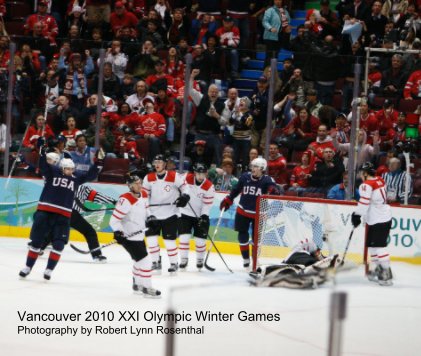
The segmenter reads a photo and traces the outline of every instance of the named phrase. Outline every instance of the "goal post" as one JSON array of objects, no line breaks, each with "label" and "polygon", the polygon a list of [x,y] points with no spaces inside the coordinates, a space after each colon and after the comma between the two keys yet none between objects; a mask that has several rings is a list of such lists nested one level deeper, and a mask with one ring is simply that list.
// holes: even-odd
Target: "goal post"
[{"label": "goal post", "polygon": [[[264,195],[258,197],[254,230],[253,259],[253,271],[260,265],[281,263],[295,245],[305,239],[313,240],[322,251],[324,255],[334,254],[338,253],[341,258],[345,248],[352,228],[351,215],[357,203],[353,202],[282,196],[272,196]],[[355,265],[363,265],[367,260],[367,252],[365,246],[365,228],[357,228],[352,238],[346,259],[348,263]]]}]

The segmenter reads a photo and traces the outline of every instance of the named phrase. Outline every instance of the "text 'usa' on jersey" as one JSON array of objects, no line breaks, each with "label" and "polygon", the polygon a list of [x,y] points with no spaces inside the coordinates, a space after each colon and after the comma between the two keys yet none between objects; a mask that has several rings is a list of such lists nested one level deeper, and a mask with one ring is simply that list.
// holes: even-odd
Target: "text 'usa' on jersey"
[{"label": "text 'usa' on jersey", "polygon": [[237,211],[244,216],[253,217],[256,211],[256,207],[257,197],[261,195],[270,194],[272,189],[276,189],[276,185],[275,181],[270,176],[264,175],[257,179],[252,177],[251,172],[247,172],[242,174],[236,187],[231,193],[230,196],[231,200],[234,200],[237,195],[241,193],[241,195]]}]

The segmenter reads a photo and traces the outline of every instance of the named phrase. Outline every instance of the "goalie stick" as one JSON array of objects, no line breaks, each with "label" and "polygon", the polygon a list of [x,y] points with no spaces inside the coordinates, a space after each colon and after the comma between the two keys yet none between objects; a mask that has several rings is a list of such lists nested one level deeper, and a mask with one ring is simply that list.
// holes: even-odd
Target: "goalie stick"
[{"label": "goalie stick", "polygon": [[[77,252],[83,254],[90,254],[94,252],[98,251],[117,243],[118,242],[114,240],[106,244],[93,249],[87,251],[79,249],[79,248],[72,244],[70,244],[71,248]],[[134,236],[138,234],[146,231],[147,229],[143,230],[140,230],[133,233],[126,237],[127,238]]]}]

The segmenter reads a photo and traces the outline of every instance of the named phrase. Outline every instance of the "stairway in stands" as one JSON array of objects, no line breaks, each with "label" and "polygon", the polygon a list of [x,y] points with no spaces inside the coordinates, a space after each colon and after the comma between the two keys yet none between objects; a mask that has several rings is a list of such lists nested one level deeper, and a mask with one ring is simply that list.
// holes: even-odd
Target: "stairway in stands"
[{"label": "stairway in stands", "polygon": [[[232,85],[239,90],[239,96],[251,96],[254,89],[255,89],[258,78],[263,75],[265,56],[265,52],[256,52],[256,58],[249,60],[240,74],[240,79],[235,80]],[[306,2],[306,10],[294,10],[291,16],[292,36],[296,36],[297,32],[297,28],[300,24],[304,24],[307,10],[312,9],[320,9],[320,1],[313,1],[309,2]],[[282,49],[278,55],[278,71],[283,70],[283,61],[287,58],[292,58],[292,52]],[[339,0],[332,0],[330,6],[333,11]]]}]

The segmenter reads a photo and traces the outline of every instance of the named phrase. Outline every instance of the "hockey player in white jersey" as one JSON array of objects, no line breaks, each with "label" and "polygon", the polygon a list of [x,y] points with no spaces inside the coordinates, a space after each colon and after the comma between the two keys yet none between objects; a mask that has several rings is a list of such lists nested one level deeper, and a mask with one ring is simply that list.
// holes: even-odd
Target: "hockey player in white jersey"
[{"label": "hockey player in white jersey", "polygon": [[161,273],[162,268],[159,243],[158,238],[161,232],[163,236],[169,259],[170,264],[169,273],[175,273],[178,269],[178,249],[176,244],[177,232],[178,208],[186,206],[190,198],[187,193],[187,189],[182,176],[176,172],[166,170],[166,160],[165,156],[160,154],[156,156],[153,162],[155,170],[147,175],[143,183],[143,187],[147,192],[149,196],[150,212],[157,218],[157,222],[154,228],[150,228],[146,233],[149,250],[152,261],[152,269],[158,273]]},{"label": "hockey player in white jersey", "polygon": [[193,230],[193,235],[195,240],[196,254],[196,265],[199,270],[203,267],[204,257],[206,250],[206,241],[208,234],[210,224],[209,219],[209,212],[212,206],[215,194],[215,190],[211,181],[206,178],[207,169],[205,165],[201,163],[196,163],[193,168],[194,173],[187,174],[185,182],[188,188],[189,194],[191,199],[185,207],[180,209],[181,215],[178,226],[180,253],[181,260],[180,265],[180,269],[184,269],[188,266],[189,243]]},{"label": "hockey player in white jersey", "polygon": [[129,173],[126,179],[130,191],[121,195],[117,203],[110,220],[110,225],[114,233],[114,239],[126,249],[134,262],[133,267],[133,289],[135,293],[140,293],[147,297],[159,297],[161,292],[153,288],[151,283],[152,267],[152,263],[147,251],[145,241],[145,232],[146,228],[153,228],[155,217],[148,215],[148,196],[146,191],[142,190],[142,179],[135,173]]},{"label": "hockey player in white jersey", "polygon": [[363,217],[367,225],[367,234],[366,243],[370,257],[369,271],[367,276],[369,280],[378,282],[381,285],[389,286],[393,284],[392,279],[392,274],[390,266],[390,257],[387,248],[387,241],[391,227],[392,221],[391,209],[387,202],[387,194],[384,180],[376,175],[374,167],[370,162],[365,162],[361,169],[361,175],[363,182],[359,188],[360,197],[356,211],[352,215],[352,223],[354,227],[358,227]]}]

